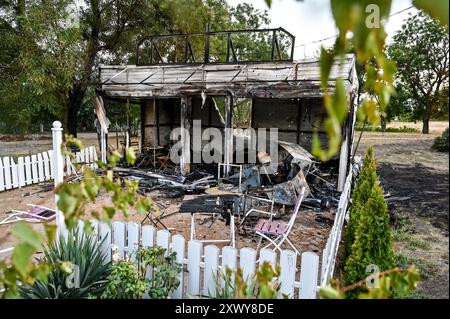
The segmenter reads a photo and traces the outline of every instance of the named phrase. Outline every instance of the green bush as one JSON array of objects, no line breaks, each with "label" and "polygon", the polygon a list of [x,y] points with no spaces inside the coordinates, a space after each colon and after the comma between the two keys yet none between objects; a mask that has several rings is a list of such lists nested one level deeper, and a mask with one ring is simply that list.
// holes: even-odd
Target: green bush
[{"label": "green bush", "polygon": [[373,147],[371,145],[368,149],[365,155],[362,167],[358,177],[352,194],[351,203],[352,203],[349,212],[349,221],[345,231],[344,250],[344,256],[348,257],[351,251],[351,247],[355,239],[355,234],[356,228],[359,222],[360,212],[362,208],[360,206],[365,204],[369,198],[373,187],[377,183],[376,164]]},{"label": "green bush", "polygon": [[449,152],[449,128],[448,128],[444,130],[441,136],[436,137],[432,146],[433,149],[440,152]]},{"label": "green bush", "polygon": [[392,243],[389,216],[386,203],[383,196],[383,192],[380,186],[375,185],[372,195],[360,212],[360,219],[355,232],[355,239],[351,247],[351,253],[346,261],[344,270],[345,274],[345,280],[346,284],[355,282],[367,276],[366,267],[371,264],[375,265],[382,271],[391,268],[393,264],[393,258]]},{"label": "green bush", "polygon": [[132,262],[123,260],[115,264],[114,265],[111,273],[108,278],[108,284],[106,289],[100,298],[107,299],[140,299],[146,290],[146,282],[139,275],[138,271]]},{"label": "green bush", "polygon": [[[54,266],[49,276],[47,282],[37,280],[32,286],[21,288],[21,296],[26,299],[82,299],[100,296],[106,287],[107,279],[112,265],[106,261],[106,254],[100,249],[100,244],[94,236],[84,233],[80,236],[77,231],[73,231],[66,239],[62,236],[45,250],[43,261]],[[76,273],[70,273],[74,269],[72,265],[78,268],[78,272],[79,284],[68,285],[67,282],[70,282],[71,278],[77,278]]]},{"label": "green bush", "polygon": [[[108,278],[108,286],[100,298],[107,299],[141,299],[143,295],[146,291],[151,299],[164,299],[168,298],[170,293],[174,291],[179,286],[180,282],[178,276],[182,269],[181,265],[176,262],[176,253],[172,252],[166,256],[164,248],[157,246],[146,248],[141,247],[137,250],[136,255],[138,266],[127,260],[120,261],[113,266],[113,270]],[[150,266],[153,270],[153,278],[147,278],[147,271]]]},{"label": "green bush", "polygon": [[385,202],[382,189],[379,185],[376,173],[375,160],[373,154],[373,149],[370,147],[366,154],[364,162],[368,164],[358,178],[357,188],[354,193],[351,213],[350,218],[353,233],[347,235],[346,240],[353,240],[349,243],[345,244],[350,247],[347,253],[344,269],[344,282],[347,284],[353,283],[367,276],[366,267],[370,265],[376,265],[381,272],[392,267],[393,263],[392,238],[391,237],[390,220],[386,202]]},{"label": "green bush", "polygon": [[[216,278],[216,284],[215,299],[275,299],[279,297],[280,284],[279,279],[281,272],[280,264],[273,268],[269,262],[264,262],[252,278],[247,279],[243,277],[243,273],[241,268],[238,268],[234,273],[231,268],[226,268],[225,273],[220,272],[218,278]],[[288,297],[283,295],[284,299]]]}]

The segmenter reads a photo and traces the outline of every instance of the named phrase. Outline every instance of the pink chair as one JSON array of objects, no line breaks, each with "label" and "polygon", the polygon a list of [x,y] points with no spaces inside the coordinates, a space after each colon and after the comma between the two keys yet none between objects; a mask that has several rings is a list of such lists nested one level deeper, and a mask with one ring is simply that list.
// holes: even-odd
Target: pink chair
[{"label": "pink chair", "polygon": [[270,243],[262,248],[267,248],[273,245],[281,252],[281,246],[285,241],[299,254],[298,250],[297,250],[288,237],[291,230],[298,214],[300,206],[305,194],[305,187],[302,187],[298,196],[294,209],[294,211],[288,223],[281,221],[274,221],[266,219],[259,219],[254,229],[257,235],[261,236],[263,239],[267,239]]}]

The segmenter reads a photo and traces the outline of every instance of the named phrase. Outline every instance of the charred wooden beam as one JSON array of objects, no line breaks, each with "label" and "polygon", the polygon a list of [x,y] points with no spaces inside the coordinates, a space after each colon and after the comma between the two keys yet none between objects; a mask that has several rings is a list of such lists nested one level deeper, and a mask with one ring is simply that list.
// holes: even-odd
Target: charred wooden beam
[{"label": "charred wooden beam", "polygon": [[191,164],[190,157],[190,135],[192,124],[192,97],[185,95],[181,96],[181,113],[180,111],[181,116],[180,120],[181,128],[181,142],[183,146],[180,161],[180,168],[183,175],[187,175],[190,171],[190,162]]},{"label": "charred wooden beam", "polygon": [[[231,164],[233,161],[233,132],[232,123],[233,101],[233,95],[229,92],[227,92],[225,106],[225,128],[224,151],[224,164]],[[228,176],[231,167],[227,166],[225,168],[225,175]]]}]

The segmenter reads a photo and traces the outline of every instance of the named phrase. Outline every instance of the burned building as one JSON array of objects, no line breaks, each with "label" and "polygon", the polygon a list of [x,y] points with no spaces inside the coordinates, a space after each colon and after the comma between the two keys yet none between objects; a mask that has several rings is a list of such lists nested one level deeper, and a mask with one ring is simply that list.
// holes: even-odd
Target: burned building
[{"label": "burned building", "polygon": [[[246,98],[251,100],[251,116],[250,124],[252,128],[278,128],[279,140],[298,144],[307,150],[311,149],[313,132],[316,128],[325,146],[327,139],[321,124],[326,114],[323,104],[323,93],[320,87],[320,68],[318,59],[293,60],[295,38],[283,28],[273,29],[212,32],[201,34],[189,34],[146,37],[140,41],[137,48],[135,65],[103,65],[100,69],[101,88],[99,92],[107,103],[108,99],[123,100],[131,99],[141,101],[141,147],[148,145],[167,145],[171,143],[170,132],[177,126],[191,131],[193,121],[201,120],[202,128],[217,128],[225,132],[223,163],[233,163],[233,112],[236,99]],[[344,79],[350,105],[346,122],[343,126],[343,134],[339,157],[339,175],[338,190],[342,190],[349,165],[355,118],[355,96],[357,84],[354,55],[346,55],[344,61],[336,61],[328,81],[331,92],[338,77]],[[181,158],[180,167],[183,173],[189,172],[192,155],[188,154]],[[222,115],[216,100],[219,96],[224,99]],[[190,133],[186,146],[190,148],[193,137]],[[252,51],[249,44],[254,47],[257,42],[257,48]]]}]

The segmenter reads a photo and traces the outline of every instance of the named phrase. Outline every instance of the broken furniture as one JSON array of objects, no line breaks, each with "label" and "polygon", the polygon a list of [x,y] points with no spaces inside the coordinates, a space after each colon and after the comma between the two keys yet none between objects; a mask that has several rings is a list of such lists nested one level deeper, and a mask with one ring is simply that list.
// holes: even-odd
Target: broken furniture
[{"label": "broken furniture", "polygon": [[281,221],[273,221],[266,219],[262,219],[258,221],[255,227],[255,233],[263,238],[268,240],[270,243],[263,248],[267,248],[273,245],[277,249],[281,252],[281,245],[286,241],[294,250],[298,255],[299,253],[288,237],[297,217],[301,203],[305,195],[306,186],[305,188],[304,185],[301,189],[296,202],[293,213],[288,223]]},{"label": "broken furniture", "polygon": [[271,198],[275,203],[285,205],[294,205],[296,202],[297,195],[304,186],[305,190],[306,196],[310,193],[310,190],[302,170],[300,170],[296,176],[287,182],[278,184],[273,187],[273,192],[268,194],[269,198]]},{"label": "broken furniture", "polygon": [[140,152],[140,146],[138,141],[129,141],[129,145],[127,146],[127,141],[125,140],[120,140],[119,142],[122,147],[123,150],[125,151],[127,147],[131,148],[133,148],[137,153]]},{"label": "broken furniture", "polygon": [[22,221],[35,223],[40,222],[53,220],[56,216],[56,211],[50,208],[42,206],[30,204],[26,204],[32,208],[26,211],[18,210],[11,210],[11,214],[0,222],[0,226],[1,225],[18,222]]},{"label": "broken furniture", "polygon": [[148,154],[150,154],[151,152],[152,158],[153,169],[156,170],[157,159],[157,155],[158,156],[162,155],[160,153],[164,148],[164,147],[157,145],[152,145],[148,146],[145,146],[144,148],[144,152]]},{"label": "broken furniture", "polygon": [[259,197],[252,195],[246,194],[242,196],[242,204],[241,202],[242,208],[243,216],[239,224],[239,229],[243,226],[245,221],[247,220],[249,216],[257,217],[261,217],[261,215],[268,215],[270,220],[272,220],[272,216],[277,215],[273,213],[274,203],[273,201],[265,198]]},{"label": "broken furniture", "polygon": [[226,163],[218,163],[218,172],[217,176],[219,183],[223,181],[223,180],[227,180],[227,177],[233,167],[239,169],[239,173],[236,174],[229,178],[237,179],[237,184],[240,191],[242,190],[242,184],[241,186],[242,181],[242,177],[243,167],[242,165]]},{"label": "broken furniture", "polygon": [[210,215],[209,219],[211,222],[209,228],[213,225],[217,218],[221,216],[225,219],[225,225],[229,227],[230,235],[230,239],[211,239],[199,240],[202,242],[216,243],[221,242],[229,243],[233,247],[235,247],[235,231],[234,212],[238,210],[239,202],[239,196],[233,195],[218,195],[214,196],[208,195],[185,195],[179,210],[180,213],[191,213],[191,234],[190,236],[191,240],[196,239],[196,215]]},{"label": "broken furniture", "polygon": [[141,225],[144,225],[147,220],[151,222],[157,229],[159,224],[161,226],[165,229],[168,229],[168,227],[161,221],[164,217],[164,210],[161,214],[161,211],[158,206],[157,215],[155,215],[153,210],[150,210],[146,212],[146,216],[144,218],[141,222]]}]

